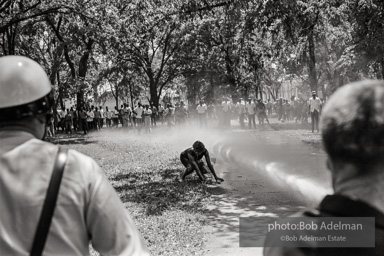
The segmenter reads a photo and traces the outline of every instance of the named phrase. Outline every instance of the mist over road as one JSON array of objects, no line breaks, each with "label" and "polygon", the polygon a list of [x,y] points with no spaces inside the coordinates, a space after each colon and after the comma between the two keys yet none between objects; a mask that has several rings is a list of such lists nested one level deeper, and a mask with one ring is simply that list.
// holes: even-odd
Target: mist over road
[{"label": "mist over road", "polygon": [[[217,159],[216,172],[226,180],[220,185],[210,186],[209,190],[213,195],[215,203],[208,208],[208,216],[212,228],[208,232],[212,234],[205,255],[262,255],[262,248],[239,248],[239,217],[255,216],[262,218],[269,218],[287,216],[304,209],[317,205],[323,196],[332,192],[331,188],[330,173],[326,168],[326,156],[323,150],[304,143],[297,138],[289,137],[279,132],[269,129],[245,130],[235,130],[224,131],[213,129],[201,130],[197,127],[189,129],[175,129],[171,132],[163,134],[180,150],[190,147],[195,140],[201,140],[214,155]],[[255,231],[260,239],[264,239],[262,232]]]}]

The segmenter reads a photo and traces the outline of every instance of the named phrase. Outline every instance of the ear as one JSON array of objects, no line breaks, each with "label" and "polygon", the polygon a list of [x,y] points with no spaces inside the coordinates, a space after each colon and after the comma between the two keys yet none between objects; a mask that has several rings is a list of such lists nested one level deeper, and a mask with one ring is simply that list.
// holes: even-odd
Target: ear
[{"label": "ear", "polygon": [[37,115],[36,118],[41,124],[43,124],[47,123],[48,119],[48,115],[43,114],[41,115]]},{"label": "ear", "polygon": [[336,178],[336,174],[333,172],[335,172],[334,165],[329,157],[328,157],[326,161],[326,165],[328,170],[331,172],[331,177],[332,187],[335,192]]}]

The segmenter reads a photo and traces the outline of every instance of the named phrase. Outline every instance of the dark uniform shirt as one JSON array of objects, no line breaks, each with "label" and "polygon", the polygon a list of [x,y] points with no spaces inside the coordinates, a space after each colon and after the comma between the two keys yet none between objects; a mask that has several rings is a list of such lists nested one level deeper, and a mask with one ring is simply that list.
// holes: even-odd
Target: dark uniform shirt
[{"label": "dark uniform shirt", "polygon": [[[279,245],[280,237],[267,236],[264,246],[264,256],[278,256],[283,255],[302,256],[306,255],[317,256],[324,255],[331,256],[380,256],[384,256],[384,213],[371,206],[363,201],[355,200],[349,198],[341,195],[327,195],[320,204],[317,211],[306,211],[294,216],[299,217],[307,217],[311,218],[322,217],[375,217],[375,248],[321,248],[317,247],[301,248],[291,248],[271,247]],[[302,235],[305,235],[305,230]]]}]

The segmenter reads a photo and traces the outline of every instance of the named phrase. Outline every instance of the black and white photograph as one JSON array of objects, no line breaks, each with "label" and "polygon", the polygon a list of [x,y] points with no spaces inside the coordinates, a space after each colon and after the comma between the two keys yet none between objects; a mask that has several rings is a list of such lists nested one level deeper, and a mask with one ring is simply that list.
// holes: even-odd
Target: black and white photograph
[{"label": "black and white photograph", "polygon": [[0,0],[0,256],[295,256],[384,256],[384,0]]}]

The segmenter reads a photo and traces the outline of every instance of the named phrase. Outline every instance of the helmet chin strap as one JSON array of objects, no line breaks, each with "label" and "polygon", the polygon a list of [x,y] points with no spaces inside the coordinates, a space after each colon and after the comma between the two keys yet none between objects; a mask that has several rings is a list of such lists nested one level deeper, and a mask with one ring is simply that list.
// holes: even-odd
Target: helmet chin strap
[{"label": "helmet chin strap", "polygon": [[40,116],[36,116],[36,118],[40,124],[44,126],[44,131],[42,136],[43,137],[38,139],[45,140],[47,128],[48,119],[49,115],[38,115]]},{"label": "helmet chin strap", "polygon": [[46,129],[47,131],[46,126],[45,127],[43,137],[42,136],[41,140],[45,141],[46,135]]}]

